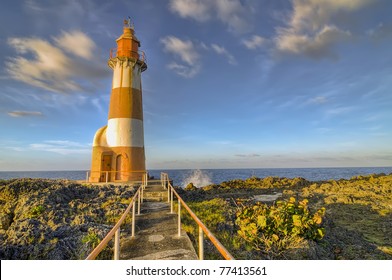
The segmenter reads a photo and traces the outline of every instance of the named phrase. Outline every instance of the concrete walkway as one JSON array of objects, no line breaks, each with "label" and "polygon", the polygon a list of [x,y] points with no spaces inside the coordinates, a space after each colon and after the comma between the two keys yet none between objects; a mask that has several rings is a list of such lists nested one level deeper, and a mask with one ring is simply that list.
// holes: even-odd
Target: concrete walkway
[{"label": "concrete walkway", "polygon": [[181,236],[178,236],[178,226],[177,213],[170,215],[170,207],[167,201],[167,191],[157,185],[152,186],[148,186],[145,193],[151,192],[146,197],[147,200],[141,206],[141,214],[136,216],[136,222],[135,237],[122,237],[121,242],[120,259],[151,260],[192,260],[199,259],[189,238],[184,230],[181,230]]}]

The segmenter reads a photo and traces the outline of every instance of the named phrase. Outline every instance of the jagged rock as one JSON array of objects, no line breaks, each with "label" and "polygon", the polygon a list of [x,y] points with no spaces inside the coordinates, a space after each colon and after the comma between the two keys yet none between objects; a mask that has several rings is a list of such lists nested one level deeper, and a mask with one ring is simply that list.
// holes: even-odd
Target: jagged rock
[{"label": "jagged rock", "polygon": [[133,196],[134,188],[126,186],[93,186],[77,184],[71,181],[63,180],[29,179],[22,179],[0,180],[0,241],[2,245],[0,249],[0,259],[83,259],[92,251],[92,245],[83,239],[90,234],[94,235],[100,240],[106,235],[114,224],[112,216],[120,216],[123,211],[124,207],[118,207],[121,200],[126,200]]},{"label": "jagged rock", "polygon": [[189,183],[185,188],[185,190],[189,191],[190,189],[190,191],[198,189],[197,188],[193,183]]}]

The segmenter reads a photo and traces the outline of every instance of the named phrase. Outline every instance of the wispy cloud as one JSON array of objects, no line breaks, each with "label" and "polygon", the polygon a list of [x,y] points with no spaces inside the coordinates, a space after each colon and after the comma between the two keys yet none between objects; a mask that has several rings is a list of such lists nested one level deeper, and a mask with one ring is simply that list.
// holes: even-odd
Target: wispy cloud
[{"label": "wispy cloud", "polygon": [[332,49],[337,43],[349,38],[352,34],[347,30],[343,30],[333,24],[332,20],[335,15],[339,13],[344,13],[348,18],[350,13],[358,10],[364,7],[368,4],[375,1],[371,0],[359,0],[355,1],[347,0],[332,1],[300,0],[292,0],[293,10],[286,27],[277,28],[277,35],[275,38],[276,47],[278,51],[295,54],[302,54],[309,57],[318,59],[319,58],[329,57],[336,58],[337,56]]},{"label": "wispy cloud", "polygon": [[[95,46],[94,42],[86,35],[80,31],[73,31],[71,32],[64,32],[59,36],[53,38],[55,44],[39,38],[30,38],[16,37],[8,39],[8,43],[19,55],[15,57],[10,57],[6,63],[6,70],[11,78],[53,92],[62,93],[77,92],[84,91],[84,86],[77,81],[83,78],[85,84],[89,82],[93,85],[96,78],[101,78],[107,74],[107,71],[90,60]],[[70,56],[65,53],[68,52]],[[82,60],[77,57],[83,58]]]},{"label": "wispy cloud", "polygon": [[268,40],[258,35],[254,35],[248,39],[244,39],[242,40],[242,44],[245,45],[246,48],[253,50],[263,47],[266,43],[267,41]]},{"label": "wispy cloud", "polygon": [[356,109],[356,107],[352,106],[340,106],[342,107],[337,107],[329,109],[326,112],[327,116],[336,116],[349,113]]},{"label": "wispy cloud", "polygon": [[229,64],[236,65],[237,63],[237,62],[233,55],[227,51],[224,47],[220,46],[219,46],[216,44],[211,44],[211,49],[212,47],[213,51],[220,55],[227,57]]},{"label": "wispy cloud", "polygon": [[253,153],[251,154],[237,154],[234,156],[238,157],[247,158],[253,158],[262,156],[259,154]]},{"label": "wispy cloud", "polygon": [[328,102],[328,99],[324,96],[315,96],[317,97],[310,98],[310,99],[306,101],[306,105],[311,104],[309,105],[314,104],[318,104],[316,105],[324,104]]},{"label": "wispy cloud", "polygon": [[209,6],[208,1],[188,0],[171,0],[169,6],[170,4],[170,10],[173,12],[177,13],[179,15],[184,18],[189,17],[201,22],[209,20],[211,17],[211,15],[209,11]]},{"label": "wispy cloud", "polygon": [[38,111],[10,111],[12,112],[8,112],[7,114],[12,117],[30,117],[43,116],[43,113]]},{"label": "wispy cloud", "polygon": [[218,0],[214,1],[208,0],[171,0],[169,6],[170,10],[183,18],[191,18],[200,22],[205,22],[216,19],[226,25],[229,31],[237,33],[247,32],[250,28],[250,24],[247,19],[250,13],[251,7],[249,4],[245,5],[239,0]]},{"label": "wispy cloud", "polygon": [[162,39],[161,40],[161,41],[164,45],[164,50],[180,57],[182,61],[190,65],[196,63],[199,58],[199,55],[196,50],[194,45],[193,44],[190,40],[182,40],[174,36],[168,36]]},{"label": "wispy cloud", "polygon": [[28,146],[28,149],[33,150],[40,151],[51,152],[63,155],[76,154],[87,154],[91,152],[91,146],[89,145],[66,140],[46,140],[48,141],[44,141],[41,143],[33,143]]},{"label": "wispy cloud", "polygon": [[91,100],[91,102],[96,109],[97,109],[99,113],[103,113],[104,111],[103,107],[101,103],[101,99],[99,98],[95,98]]},{"label": "wispy cloud", "polygon": [[180,60],[181,64],[177,62],[171,62],[167,67],[172,70],[173,70],[179,75],[188,78],[194,77],[199,71],[201,66],[200,63],[200,56],[196,49],[196,48],[192,41],[188,40],[182,40],[174,36],[168,36],[161,39],[161,42],[164,46],[164,51],[172,54]]},{"label": "wispy cloud", "polygon": [[343,31],[332,25],[327,25],[322,29],[317,32],[310,35],[298,33],[294,30],[279,29],[278,36],[276,39],[276,44],[279,51],[296,54],[302,54],[307,56],[313,58],[317,59],[327,57],[336,59],[338,55],[333,52],[332,47],[339,41],[349,38],[352,35],[347,31]]},{"label": "wispy cloud", "polygon": [[177,74],[186,78],[191,78],[198,74],[198,71],[199,73],[201,67],[200,64],[190,65],[179,64],[175,62],[171,62],[171,63],[167,65],[168,69],[172,70],[177,73]]},{"label": "wispy cloud", "polygon": [[95,43],[85,34],[80,31],[76,30],[71,32],[62,32],[61,36],[53,38],[57,45],[64,50],[70,53],[85,59],[93,59],[94,50],[96,47]]},{"label": "wispy cloud", "polygon": [[371,37],[377,41],[379,41],[392,37],[392,23],[380,23],[377,27],[368,31],[368,33]]}]

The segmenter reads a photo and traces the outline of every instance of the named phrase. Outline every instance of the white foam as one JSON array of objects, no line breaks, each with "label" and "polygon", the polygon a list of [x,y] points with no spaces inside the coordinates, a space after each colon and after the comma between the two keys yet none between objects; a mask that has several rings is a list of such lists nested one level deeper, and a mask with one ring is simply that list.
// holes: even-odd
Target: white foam
[{"label": "white foam", "polygon": [[182,183],[182,187],[185,188],[189,183],[193,183],[193,185],[199,188],[202,187],[212,184],[214,184],[213,183],[208,172],[197,169],[198,170],[193,170],[191,174],[186,178],[184,179]]}]

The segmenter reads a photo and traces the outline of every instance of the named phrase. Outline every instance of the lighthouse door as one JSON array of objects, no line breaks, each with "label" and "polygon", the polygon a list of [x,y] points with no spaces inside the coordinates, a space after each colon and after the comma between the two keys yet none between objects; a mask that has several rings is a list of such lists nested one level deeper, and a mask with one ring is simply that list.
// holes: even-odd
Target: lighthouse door
[{"label": "lighthouse door", "polygon": [[101,168],[102,173],[100,177],[101,180],[99,181],[103,182],[110,181],[111,175],[110,170],[111,172],[112,162],[112,155],[102,155]]}]

